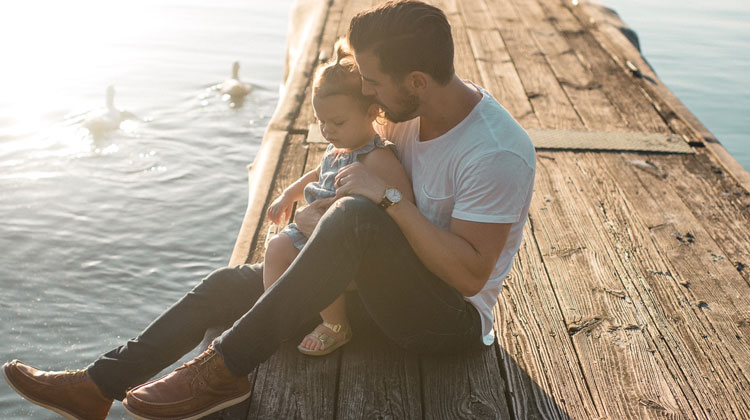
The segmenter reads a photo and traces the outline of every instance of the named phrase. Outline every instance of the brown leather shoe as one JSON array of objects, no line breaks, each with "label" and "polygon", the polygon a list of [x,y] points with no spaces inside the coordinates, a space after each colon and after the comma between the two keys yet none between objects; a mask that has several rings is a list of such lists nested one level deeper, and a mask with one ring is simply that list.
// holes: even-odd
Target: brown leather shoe
[{"label": "brown leather shoe", "polygon": [[210,346],[206,351],[166,376],[136,387],[127,392],[123,404],[133,418],[144,420],[156,420],[177,419],[188,420],[197,419],[241,402],[250,396],[251,386],[246,376],[237,377],[230,373],[221,356]]},{"label": "brown leather shoe", "polygon": [[105,420],[114,400],[104,395],[85,370],[57,372],[47,372],[38,370],[19,361],[14,360],[3,365],[3,373],[8,384],[19,394],[26,399],[38,405],[53,411],[70,420]]}]

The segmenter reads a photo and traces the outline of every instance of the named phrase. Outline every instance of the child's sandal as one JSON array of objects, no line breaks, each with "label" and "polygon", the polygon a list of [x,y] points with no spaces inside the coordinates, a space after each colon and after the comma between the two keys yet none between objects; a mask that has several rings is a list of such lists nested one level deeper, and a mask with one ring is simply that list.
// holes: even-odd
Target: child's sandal
[{"label": "child's sandal", "polygon": [[[311,350],[304,347],[300,344],[298,345],[298,349],[301,353],[312,356],[321,356],[329,354],[350,341],[352,337],[352,333],[351,328],[343,329],[341,324],[332,324],[324,322],[317,326],[311,333],[307,334],[305,338],[311,337],[321,342],[323,347],[319,350]],[[322,326],[335,333],[343,332],[343,337],[336,339],[329,334],[321,331],[319,331]]]}]

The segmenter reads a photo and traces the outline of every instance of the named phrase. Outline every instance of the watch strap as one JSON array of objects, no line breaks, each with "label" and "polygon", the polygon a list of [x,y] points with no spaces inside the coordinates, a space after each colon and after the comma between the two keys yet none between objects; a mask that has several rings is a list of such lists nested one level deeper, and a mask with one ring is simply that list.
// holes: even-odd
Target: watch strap
[{"label": "watch strap", "polygon": [[384,196],[378,205],[381,208],[385,210],[386,209],[392,205],[393,205],[393,202],[386,196]]}]

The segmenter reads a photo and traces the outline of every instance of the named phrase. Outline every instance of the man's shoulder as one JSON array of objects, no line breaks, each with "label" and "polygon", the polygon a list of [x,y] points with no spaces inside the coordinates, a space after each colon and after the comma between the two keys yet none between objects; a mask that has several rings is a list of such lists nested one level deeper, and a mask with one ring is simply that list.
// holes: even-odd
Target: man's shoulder
[{"label": "man's shoulder", "polygon": [[493,98],[480,111],[472,122],[463,133],[465,150],[466,154],[476,158],[491,155],[516,156],[525,161],[528,165],[533,166],[535,159],[535,151],[529,135],[521,125],[498,103]]}]

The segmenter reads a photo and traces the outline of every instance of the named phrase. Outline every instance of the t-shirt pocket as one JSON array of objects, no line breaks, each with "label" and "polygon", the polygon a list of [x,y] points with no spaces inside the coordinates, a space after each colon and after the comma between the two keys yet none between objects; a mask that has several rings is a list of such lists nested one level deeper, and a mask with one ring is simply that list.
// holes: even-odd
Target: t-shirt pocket
[{"label": "t-shirt pocket", "polygon": [[424,184],[416,196],[418,210],[434,224],[444,230],[448,231],[450,227],[451,218],[454,205],[454,195],[447,192],[443,192],[437,193],[428,191]]}]

